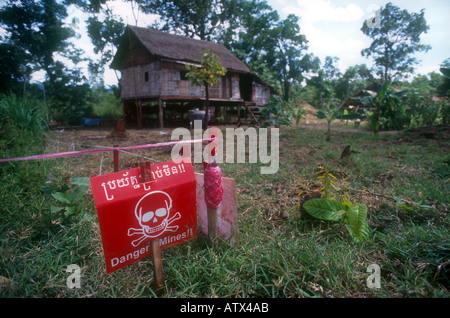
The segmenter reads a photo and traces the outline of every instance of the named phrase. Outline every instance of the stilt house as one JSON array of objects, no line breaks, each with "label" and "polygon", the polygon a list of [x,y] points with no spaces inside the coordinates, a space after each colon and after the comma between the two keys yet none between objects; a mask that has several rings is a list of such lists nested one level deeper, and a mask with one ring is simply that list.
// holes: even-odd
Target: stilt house
[{"label": "stilt house", "polygon": [[258,107],[268,104],[270,93],[276,93],[276,90],[249,69],[246,65],[220,44],[175,35],[147,28],[128,26],[113,60],[111,67],[122,72],[120,81],[124,120],[127,127],[152,128],[184,125],[188,124],[188,112],[196,109],[203,110],[206,100],[204,87],[193,85],[186,77],[187,72],[186,65],[200,65],[205,49],[209,49],[217,55],[219,61],[227,70],[226,75],[220,78],[217,84],[209,88],[211,116],[211,121],[234,122],[247,118],[257,121]]}]

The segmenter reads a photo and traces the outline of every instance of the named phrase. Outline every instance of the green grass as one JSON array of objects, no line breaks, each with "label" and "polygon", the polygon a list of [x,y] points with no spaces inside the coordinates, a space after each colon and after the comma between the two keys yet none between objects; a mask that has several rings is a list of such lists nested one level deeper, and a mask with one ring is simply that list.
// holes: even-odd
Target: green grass
[{"label": "green grass", "polygon": [[[448,297],[449,282],[450,239],[448,211],[449,203],[448,140],[415,139],[404,133],[374,135],[364,130],[350,131],[334,128],[331,142],[326,142],[324,131],[293,127],[280,130],[280,169],[276,175],[259,175],[260,164],[221,164],[224,176],[234,178],[237,185],[239,244],[231,246],[224,243],[212,250],[202,235],[187,243],[163,251],[163,274],[165,282],[163,297]],[[73,177],[90,176],[98,173],[99,157],[95,155],[27,162],[5,163],[0,164],[0,275],[8,279],[9,285],[0,289],[1,297],[155,297],[151,259],[145,259],[107,275],[105,269],[100,234],[92,195],[88,193],[79,206],[81,213],[63,221],[50,213],[50,207],[56,201],[40,191],[49,174],[57,175],[68,170]],[[360,202],[368,205],[369,239],[361,243],[354,243],[342,224],[313,219],[301,209],[299,193],[304,186],[318,190],[320,183],[313,173],[319,164],[323,164],[337,175],[339,182],[352,202]],[[26,148],[7,147],[1,150],[1,157],[42,153],[42,145],[39,140],[30,140]],[[80,265],[82,272],[80,289],[67,289],[68,264]],[[379,264],[381,271],[381,289],[371,289],[366,286],[369,264]],[[406,201],[431,205],[432,209],[415,206],[413,210],[401,210],[392,196],[400,197]],[[356,151],[348,160],[340,161],[340,155],[346,144]],[[150,155],[161,160],[169,160],[167,150]],[[112,170],[105,158],[104,174]],[[89,176],[82,168],[92,167]],[[202,169],[197,163],[195,170]]]}]

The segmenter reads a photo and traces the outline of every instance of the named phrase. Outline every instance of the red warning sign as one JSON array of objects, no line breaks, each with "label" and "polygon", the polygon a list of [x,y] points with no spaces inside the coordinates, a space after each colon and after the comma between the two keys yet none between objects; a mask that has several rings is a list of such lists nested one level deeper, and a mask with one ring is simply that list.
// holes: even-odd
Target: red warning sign
[{"label": "red warning sign", "polygon": [[133,169],[90,178],[91,185],[96,206],[101,234],[107,272],[110,273],[114,271],[150,255],[151,249],[148,243],[153,240],[159,240],[161,249],[167,248],[191,240],[197,236],[197,218],[196,181],[192,165],[185,162],[177,163],[170,161],[151,165],[152,182],[141,183],[140,167]]}]

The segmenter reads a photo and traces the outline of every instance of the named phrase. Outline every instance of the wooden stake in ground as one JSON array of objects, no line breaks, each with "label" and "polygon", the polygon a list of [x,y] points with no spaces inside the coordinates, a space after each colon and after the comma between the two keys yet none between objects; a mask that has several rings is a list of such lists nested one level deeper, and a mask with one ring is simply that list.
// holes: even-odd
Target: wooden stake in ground
[{"label": "wooden stake in ground", "polygon": [[[159,291],[164,285],[164,281],[162,273],[162,258],[160,246],[160,241],[161,240],[157,239],[150,242],[152,254],[153,267],[154,273],[154,283],[155,291]],[[144,183],[152,181],[150,161],[140,162],[141,175],[141,179],[142,183]]]},{"label": "wooden stake in ground", "polygon": [[160,240],[158,239],[150,242],[152,252],[152,256],[154,275],[154,283],[155,291],[159,291],[164,285],[164,281],[162,273],[162,256],[160,246]]},{"label": "wooden stake in ground", "polygon": [[211,243],[215,246],[217,245],[217,223],[218,215],[223,194],[222,178],[222,174],[221,170],[219,166],[215,161],[211,163],[204,161],[204,190],[205,202],[207,207],[208,225],[208,236]]}]

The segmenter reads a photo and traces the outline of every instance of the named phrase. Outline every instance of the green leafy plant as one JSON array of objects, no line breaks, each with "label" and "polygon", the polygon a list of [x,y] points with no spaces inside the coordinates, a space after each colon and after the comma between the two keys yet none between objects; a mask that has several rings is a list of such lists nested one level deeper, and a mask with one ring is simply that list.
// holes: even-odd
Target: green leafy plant
[{"label": "green leafy plant", "polygon": [[270,97],[270,101],[268,105],[264,107],[261,111],[261,117],[266,120],[265,126],[273,125],[276,127],[280,127],[283,125],[289,126],[292,125],[292,116],[289,111],[290,107],[291,107],[289,103],[283,100],[278,96],[273,95]]},{"label": "green leafy plant", "polygon": [[339,192],[341,189],[337,188],[336,183],[337,185],[337,179],[331,172],[326,170],[324,166],[319,166],[320,170],[314,174],[318,175],[317,179],[319,179],[323,180],[324,185],[320,190],[322,193],[321,197],[325,199],[333,199],[332,195],[334,191],[335,192]]},{"label": "green leafy plant", "polygon": [[422,205],[422,201],[415,202],[408,200],[404,200],[399,196],[393,196],[393,198],[396,202],[398,207],[399,207],[402,212],[413,211],[417,209],[417,208],[421,208],[432,209],[433,207],[429,205],[423,204]]},{"label": "green leafy plant", "polygon": [[294,106],[296,105],[290,104],[288,109],[293,121],[294,121],[295,125],[299,125],[301,119],[306,115],[307,111],[300,105]]},{"label": "green leafy plant", "polygon": [[367,206],[359,203],[351,203],[347,200],[340,202],[338,200],[332,199],[315,198],[307,201],[304,203],[303,208],[312,216],[318,219],[333,221],[343,222],[353,238],[360,241],[367,239],[369,234],[368,225],[366,220],[367,214]]},{"label": "green leafy plant", "polygon": [[332,197],[334,192],[335,193],[343,190],[337,187],[337,178],[330,172],[325,169],[325,167],[321,167],[320,171],[315,174],[318,175],[318,179],[323,180],[324,185],[320,190],[322,191],[321,198],[314,198],[307,201],[303,204],[303,207],[308,214],[318,219],[330,221],[341,222],[345,224],[345,226],[354,240],[358,241],[362,241],[367,239],[369,235],[369,228],[366,220],[367,216],[367,206],[360,203],[352,203],[348,200],[347,196],[343,196],[341,200]]},{"label": "green leafy plant", "polygon": [[216,85],[220,76],[225,76],[228,70],[219,62],[218,57],[215,53],[210,50],[206,49],[202,57],[201,67],[200,68],[194,65],[186,65],[186,69],[189,71],[186,76],[190,80],[192,84],[197,85],[204,85],[205,89],[206,101],[204,124],[205,130],[208,122],[209,106],[209,87]]},{"label": "green leafy plant", "polygon": [[406,101],[406,111],[409,121],[409,127],[407,128],[412,128],[428,126],[434,124],[438,117],[440,113],[443,118],[443,108],[445,105],[444,100],[440,102],[434,101],[432,96],[427,96],[419,93],[413,89],[408,93]]},{"label": "green leafy plant", "polygon": [[361,116],[357,113],[342,112],[342,108],[345,102],[341,102],[338,106],[334,106],[340,101],[338,99],[332,98],[330,104],[324,104],[322,108],[314,115],[320,119],[326,119],[327,123],[327,129],[326,140],[329,141],[331,140],[331,124],[333,120],[338,119],[350,119],[348,120],[359,119]]},{"label": "green leafy plant", "polygon": [[52,175],[47,176],[48,180],[41,190],[56,200],[56,204],[50,206],[50,211],[52,216],[61,217],[64,221],[71,217],[80,213],[79,207],[79,203],[82,197],[83,197],[90,186],[89,178],[85,177],[79,177],[70,179],[69,175],[64,174],[64,175],[56,177]]},{"label": "green leafy plant", "polygon": [[14,95],[8,96],[0,96],[0,129],[7,131],[13,128],[27,133],[32,136],[41,136],[46,128],[46,124],[45,119],[38,102],[33,100],[18,97]]}]

